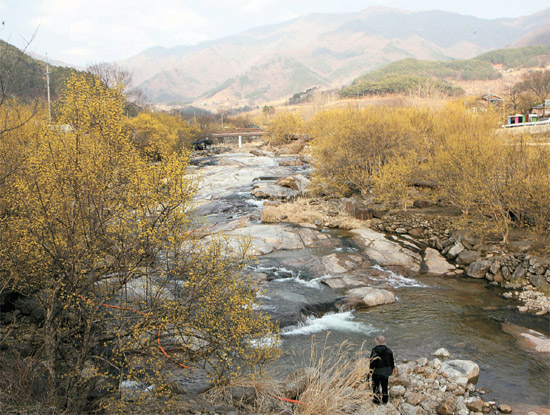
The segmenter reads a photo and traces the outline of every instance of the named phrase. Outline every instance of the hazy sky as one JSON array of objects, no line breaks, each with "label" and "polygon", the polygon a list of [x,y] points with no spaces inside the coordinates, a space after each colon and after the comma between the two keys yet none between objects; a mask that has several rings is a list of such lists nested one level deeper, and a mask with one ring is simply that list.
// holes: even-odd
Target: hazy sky
[{"label": "hazy sky", "polygon": [[28,50],[43,55],[47,54],[52,59],[83,66],[88,64],[127,58],[153,46],[168,47],[193,44],[237,33],[253,27],[280,22],[303,15],[314,13],[351,12],[363,10],[371,6],[383,6],[414,10],[445,10],[485,18],[515,17],[532,14],[544,8],[545,1],[520,2],[509,0],[0,0],[0,19],[5,24],[0,30],[0,38],[20,47],[33,38]]}]

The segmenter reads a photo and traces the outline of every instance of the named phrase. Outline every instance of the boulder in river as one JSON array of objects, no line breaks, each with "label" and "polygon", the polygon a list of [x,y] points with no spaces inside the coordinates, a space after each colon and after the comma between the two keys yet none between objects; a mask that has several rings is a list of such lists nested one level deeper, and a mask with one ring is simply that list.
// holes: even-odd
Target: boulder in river
[{"label": "boulder in river", "polygon": [[370,229],[362,228],[352,231],[358,238],[359,244],[364,248],[364,252],[369,259],[381,266],[386,267],[390,266],[399,267],[414,273],[419,272],[422,259],[420,255],[407,248],[402,246],[398,243],[386,239],[385,235]]},{"label": "boulder in river", "polygon": [[497,407],[500,412],[504,414],[508,414],[512,412],[512,408],[509,405],[505,404],[501,404]]},{"label": "boulder in river", "polygon": [[303,175],[297,174],[299,175],[289,176],[280,179],[275,183],[280,186],[289,188],[297,191],[301,194],[305,194],[309,192],[311,188],[311,181]]},{"label": "boulder in river", "polygon": [[273,323],[278,325],[280,329],[291,326],[296,326],[304,321],[304,317],[298,309],[293,311],[285,312],[271,312],[271,318],[270,318]]},{"label": "boulder in river", "polygon": [[299,193],[298,191],[272,183],[267,183],[262,182],[255,184],[252,193],[256,197],[264,199],[270,199],[285,200],[295,198]]},{"label": "boulder in river", "polygon": [[440,348],[433,353],[434,356],[443,357],[450,357],[450,354],[448,350],[444,348]]},{"label": "boulder in river", "polygon": [[466,275],[467,275],[473,278],[479,279],[484,278],[486,274],[489,270],[492,264],[492,261],[486,260],[480,260],[474,262],[470,264],[466,270]]},{"label": "boulder in river", "polygon": [[427,272],[431,274],[440,275],[446,275],[452,273],[456,270],[455,266],[447,262],[447,261],[436,249],[430,248],[426,248],[425,253],[424,261],[427,268]]},{"label": "boulder in river", "polygon": [[468,360],[449,360],[441,364],[441,371],[446,374],[449,379],[454,380],[464,377],[468,379],[468,382],[475,383],[479,375],[479,366],[472,361]]},{"label": "boulder in river", "polygon": [[384,304],[388,304],[392,303],[396,301],[395,295],[391,291],[370,287],[363,287],[349,290],[348,293],[349,298],[358,306],[364,305],[363,306],[371,307]]},{"label": "boulder in river", "polygon": [[458,264],[463,265],[468,265],[479,260],[481,255],[478,251],[470,250],[461,251],[456,260]]}]

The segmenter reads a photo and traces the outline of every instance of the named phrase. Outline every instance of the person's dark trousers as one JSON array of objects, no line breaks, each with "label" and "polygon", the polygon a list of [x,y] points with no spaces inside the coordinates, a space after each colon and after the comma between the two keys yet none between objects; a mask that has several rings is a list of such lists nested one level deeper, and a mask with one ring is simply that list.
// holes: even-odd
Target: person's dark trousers
[{"label": "person's dark trousers", "polygon": [[373,391],[375,395],[373,402],[380,404],[380,391],[382,395],[382,401],[384,404],[388,402],[388,376],[372,375],[372,381]]}]

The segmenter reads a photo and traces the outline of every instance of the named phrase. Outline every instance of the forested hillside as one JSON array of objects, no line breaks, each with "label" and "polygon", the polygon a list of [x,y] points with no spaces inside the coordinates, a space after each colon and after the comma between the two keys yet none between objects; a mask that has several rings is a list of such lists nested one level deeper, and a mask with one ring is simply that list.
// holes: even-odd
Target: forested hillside
[{"label": "forested hillside", "polygon": [[[3,97],[16,97],[24,100],[37,99],[47,99],[46,63],[31,57],[23,51],[8,43],[0,40],[0,86]],[[50,66],[50,91],[53,99],[58,97],[68,78],[73,73],[79,72],[72,68],[54,66]]]},{"label": "forested hillside", "polygon": [[502,75],[494,65],[502,65],[504,69],[510,69],[546,66],[550,61],[550,46],[537,45],[528,47],[512,49],[501,49],[489,52],[472,59],[463,60],[437,61],[419,60],[410,58],[391,63],[377,70],[369,72],[354,80],[352,84],[341,91],[341,95],[345,97],[391,93],[406,93],[424,88],[438,89],[441,93],[450,96],[460,94],[462,89],[453,85],[451,81],[486,80],[499,79]]}]

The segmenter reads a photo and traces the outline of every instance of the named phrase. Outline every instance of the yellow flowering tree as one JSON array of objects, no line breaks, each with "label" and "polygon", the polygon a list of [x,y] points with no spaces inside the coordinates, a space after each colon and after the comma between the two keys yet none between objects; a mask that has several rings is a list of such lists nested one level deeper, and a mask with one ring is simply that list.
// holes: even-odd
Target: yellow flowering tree
[{"label": "yellow flowering tree", "polygon": [[303,132],[303,123],[302,118],[298,114],[290,112],[284,112],[278,114],[267,123],[267,131],[270,144],[283,144],[288,143],[292,139]]},{"label": "yellow flowering tree", "polygon": [[550,212],[547,192],[538,190],[547,188],[550,181],[550,170],[548,166],[549,151],[547,146],[532,144],[533,139],[527,136],[512,137],[498,130],[500,113],[494,111],[474,112],[467,108],[462,101],[451,101],[440,109],[384,107],[372,107],[359,110],[341,109],[319,112],[310,122],[315,169],[313,176],[326,193],[336,195],[364,194],[373,192],[376,199],[387,202],[389,206],[406,208],[417,190],[410,187],[415,183],[428,182],[433,189],[425,191],[423,195],[456,207],[463,213],[462,217],[474,222],[477,229],[500,234],[504,243],[508,241],[510,230],[514,225],[528,225],[545,232],[550,226]]},{"label": "yellow flowering tree", "polygon": [[157,113],[142,112],[135,117],[125,120],[125,126],[129,131],[131,139],[135,146],[143,153],[153,159],[160,159],[165,156],[185,148],[189,148],[192,141],[199,136],[200,130],[196,127],[190,125],[177,114]]},{"label": "yellow flowering tree", "polygon": [[315,161],[315,169],[314,178],[325,185],[327,191],[340,195],[348,195],[355,192],[366,194],[371,190],[373,177],[393,156],[400,156],[409,151],[412,146],[411,125],[407,116],[408,110],[385,107],[373,107],[359,110],[350,109],[337,109],[319,112],[310,122],[310,133],[313,138],[312,144]]},{"label": "yellow flowering tree", "polygon": [[[134,146],[122,122],[123,95],[121,87],[108,88],[93,76],[84,75],[71,78],[56,110],[56,127],[49,128],[41,118],[3,137],[2,150],[22,152],[23,158],[4,158],[3,171],[10,171],[0,183],[0,271],[6,289],[37,298],[44,309],[43,325],[32,327],[36,357],[44,367],[49,398],[59,408],[77,412],[86,408],[90,391],[99,389],[108,398],[104,404],[122,401],[116,397],[124,380],[154,386],[153,392],[161,396],[170,392],[165,383],[168,371],[160,369],[170,361],[203,366],[216,382],[224,382],[266,360],[276,356],[276,332],[266,316],[254,309],[256,291],[243,277],[241,271],[249,260],[245,250],[238,256],[228,254],[222,242],[203,243],[192,216],[192,199],[196,186],[187,176],[188,157],[186,151],[166,153],[161,163],[150,163]],[[9,334],[14,342],[21,341],[24,332],[15,324]],[[267,336],[273,340],[268,347],[258,347],[256,341]]]}]

